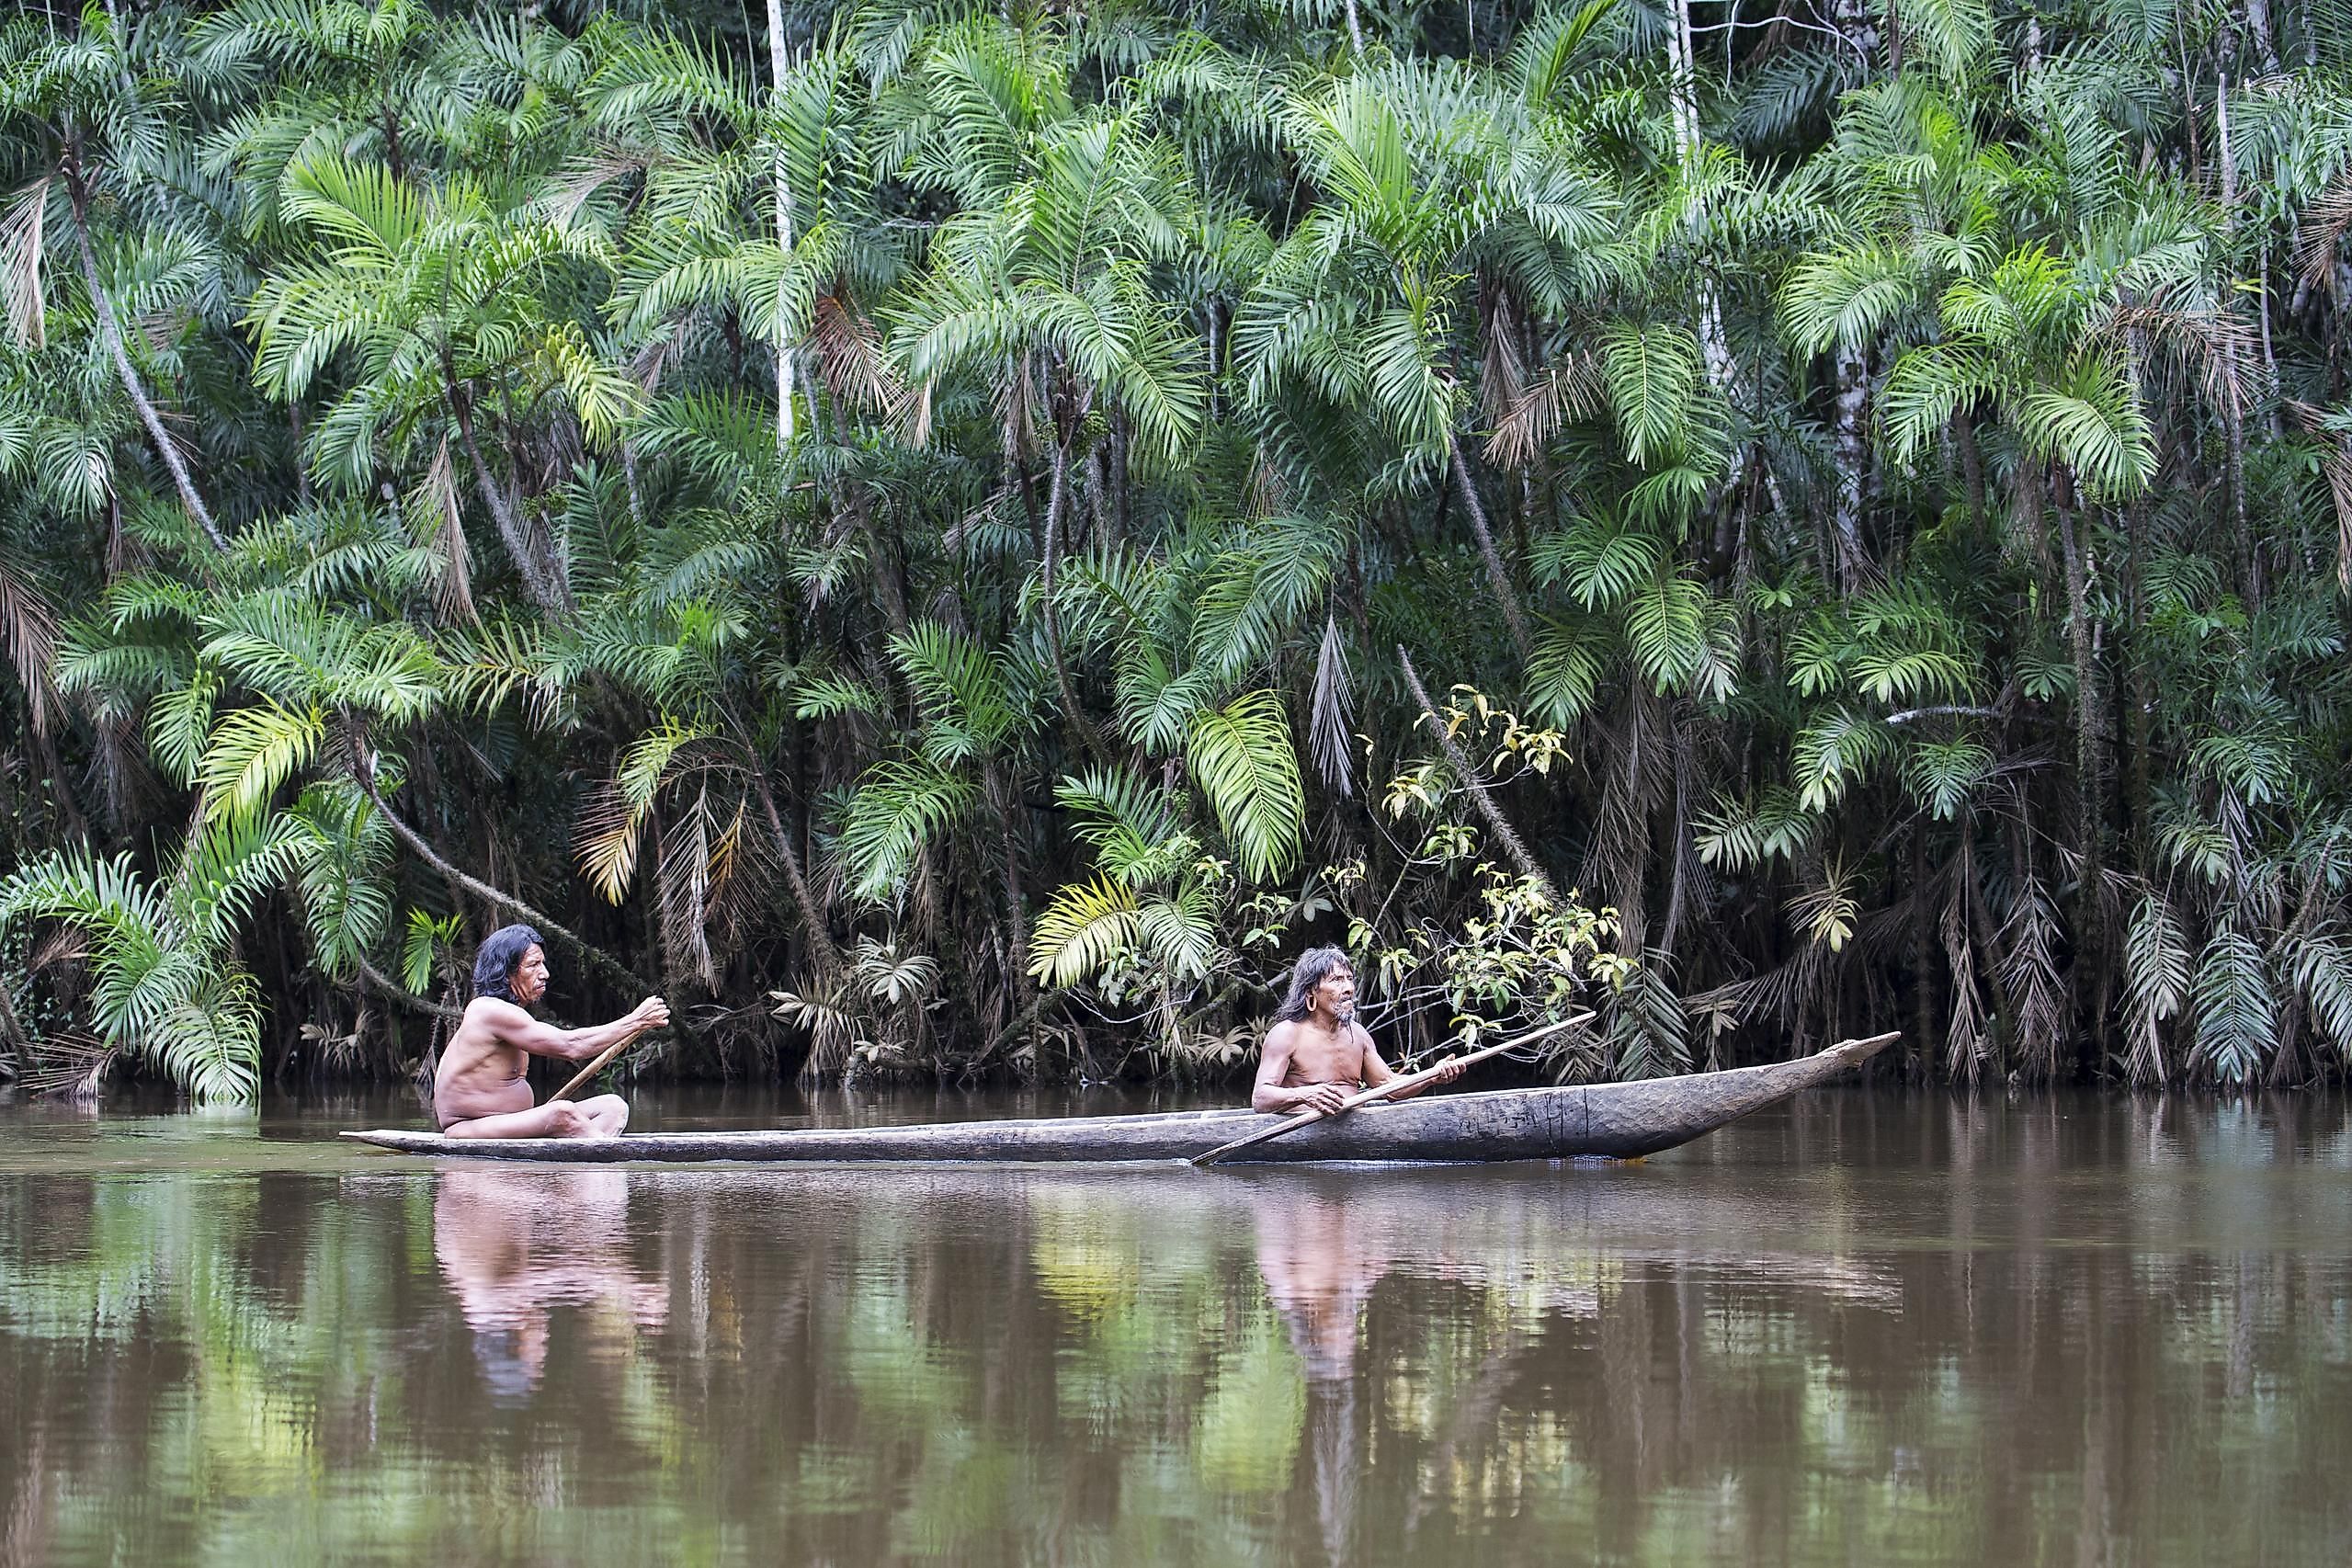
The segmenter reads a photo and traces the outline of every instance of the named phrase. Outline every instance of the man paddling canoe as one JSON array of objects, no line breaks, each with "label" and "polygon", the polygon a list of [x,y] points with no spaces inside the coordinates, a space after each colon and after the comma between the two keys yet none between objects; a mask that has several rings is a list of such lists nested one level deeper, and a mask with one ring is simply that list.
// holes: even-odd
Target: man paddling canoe
[{"label": "man paddling canoe", "polygon": [[443,1134],[452,1138],[607,1138],[619,1136],[628,1122],[629,1106],[619,1095],[605,1095],[576,1103],[561,1099],[535,1106],[526,1074],[530,1054],[569,1061],[586,1061],[610,1046],[666,1025],[670,1015],[664,1000],[649,996],[623,1018],[602,1026],[566,1030],[540,1022],[525,1009],[546,993],[549,971],[539,930],[517,923],[494,931],[479,949],[472,979],[475,993],[435,1073],[434,1110]]},{"label": "man paddling canoe", "polygon": [[[1347,1097],[1362,1087],[1377,1087],[1396,1076],[1380,1054],[1368,1031],[1355,1021],[1356,975],[1343,950],[1324,946],[1302,954],[1293,970],[1288,992],[1264,1043],[1251,1103],[1256,1111],[1290,1114],[1310,1108],[1329,1115],[1339,1114]],[[1457,1060],[1434,1070],[1426,1083],[1400,1091],[1392,1099],[1404,1098],[1459,1078],[1466,1064]]]}]

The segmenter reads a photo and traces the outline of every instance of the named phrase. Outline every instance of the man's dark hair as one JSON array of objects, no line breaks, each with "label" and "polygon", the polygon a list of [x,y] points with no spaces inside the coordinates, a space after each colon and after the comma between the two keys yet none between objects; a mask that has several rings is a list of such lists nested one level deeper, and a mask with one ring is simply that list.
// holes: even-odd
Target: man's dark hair
[{"label": "man's dark hair", "polygon": [[479,946],[471,979],[474,995],[492,997],[512,1003],[516,1001],[511,986],[514,973],[530,947],[544,945],[541,933],[528,924],[513,924],[495,930]]},{"label": "man's dark hair", "polygon": [[1308,1017],[1312,995],[1317,986],[1336,969],[1354,969],[1345,950],[1334,946],[1324,946],[1303,952],[1295,964],[1286,995],[1276,1013],[1280,1021],[1297,1022]]}]

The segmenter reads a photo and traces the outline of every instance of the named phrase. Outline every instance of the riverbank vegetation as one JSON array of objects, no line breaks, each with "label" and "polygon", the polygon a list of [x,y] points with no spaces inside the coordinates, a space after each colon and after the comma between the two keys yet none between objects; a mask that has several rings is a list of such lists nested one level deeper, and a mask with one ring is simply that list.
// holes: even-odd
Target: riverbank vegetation
[{"label": "riverbank vegetation", "polygon": [[1601,1031],[1554,1064],[1569,1074],[1650,1073],[1773,1056],[1899,1022],[1914,1072],[1954,1080],[2304,1081],[2340,1073],[2352,1039],[2346,595],[2351,585],[2352,17],[2339,2],[1662,1],[837,7],[435,6],[405,0],[108,5],[24,12],[0,30],[0,523],[7,1070],[54,1084],[133,1064],[222,1097],[282,1074],[393,1072],[426,1055],[472,940],[517,916],[547,931],[577,1014],[661,988],[687,1020],[666,1068],[741,1074],[1219,1072],[1244,1055],[1279,961],[1306,938],[1346,940],[1408,1042],[1604,970]]}]

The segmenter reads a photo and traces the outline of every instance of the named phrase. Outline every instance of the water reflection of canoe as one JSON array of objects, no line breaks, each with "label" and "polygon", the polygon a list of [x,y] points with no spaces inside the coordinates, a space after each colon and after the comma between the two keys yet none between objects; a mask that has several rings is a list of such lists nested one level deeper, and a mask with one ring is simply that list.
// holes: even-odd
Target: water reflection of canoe
[{"label": "water reflection of canoe", "polygon": [[[1853,1069],[1896,1037],[1841,1043],[1794,1062],[1631,1083],[1445,1095],[1362,1108],[1249,1150],[1241,1157],[1252,1162],[1363,1161],[1498,1162],[1593,1156],[1634,1157],[1679,1145]],[[342,1136],[403,1153],[561,1162],[1119,1162],[1179,1160],[1271,1124],[1276,1119],[1244,1109],[1159,1114],[759,1131],[631,1134],[616,1140],[452,1140],[435,1134],[392,1130],[345,1132]]]}]

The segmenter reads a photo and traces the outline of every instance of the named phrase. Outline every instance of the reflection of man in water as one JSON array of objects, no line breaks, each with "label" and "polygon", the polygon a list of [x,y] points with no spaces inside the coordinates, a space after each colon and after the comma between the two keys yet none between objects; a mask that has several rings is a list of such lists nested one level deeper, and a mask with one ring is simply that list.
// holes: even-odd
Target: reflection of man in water
[{"label": "reflection of man in water", "polygon": [[1267,1190],[1255,1197],[1257,1256],[1270,1301],[1283,1319],[1312,1382],[1353,1379],[1358,1313],[1390,1263],[1383,1247],[1351,1231],[1346,1203],[1326,1193]]},{"label": "reflection of man in water", "polygon": [[1357,1432],[1356,1354],[1359,1314],[1390,1264],[1385,1247],[1352,1228],[1345,1200],[1336,1194],[1301,1190],[1287,1179],[1255,1195],[1257,1259],[1271,1301],[1304,1365],[1308,1382],[1306,1437],[1321,1532],[1327,1555],[1335,1565],[1351,1561],[1360,1443]]},{"label": "reflection of man in water", "polygon": [[438,1176],[433,1213],[436,1258],[472,1332],[474,1354],[496,1403],[518,1403],[536,1388],[545,1369],[551,1306],[616,1303],[640,1329],[658,1328],[666,1321],[667,1288],[660,1278],[640,1280],[628,1256],[626,1244],[627,1174],[615,1169],[551,1173],[449,1170]]}]

